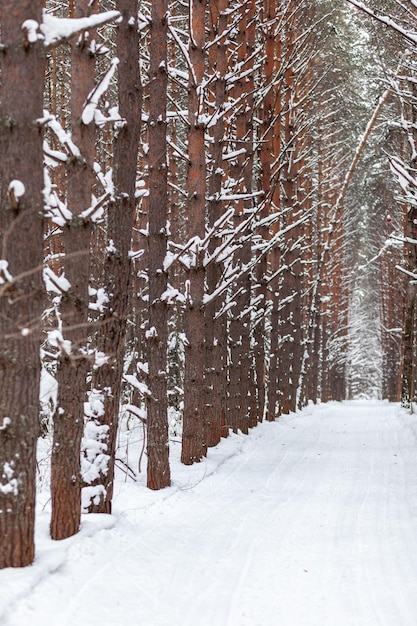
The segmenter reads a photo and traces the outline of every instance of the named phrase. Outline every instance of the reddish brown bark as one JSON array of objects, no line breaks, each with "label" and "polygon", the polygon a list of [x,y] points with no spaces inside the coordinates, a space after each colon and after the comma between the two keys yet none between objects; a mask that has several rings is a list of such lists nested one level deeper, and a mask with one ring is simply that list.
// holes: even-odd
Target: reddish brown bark
[{"label": "reddish brown bark", "polygon": [[312,242],[314,239],[314,247],[311,252],[312,256],[311,289],[310,314],[307,339],[308,358],[305,365],[305,373],[303,381],[303,404],[311,400],[316,402],[320,394],[320,381],[322,346],[322,299],[326,297],[327,293],[325,288],[326,284],[323,278],[323,252],[324,240],[323,233],[326,227],[325,209],[321,197],[322,190],[321,188],[322,178],[319,156],[318,165],[318,179],[316,207],[312,221],[314,225],[312,232]]},{"label": "reddish brown bark", "polygon": [[167,276],[164,264],[167,251],[167,223],[168,215],[167,170],[166,115],[167,87],[167,22],[168,0],[159,0],[152,3],[150,46],[149,123],[148,135],[149,139],[149,230],[148,240],[149,266],[149,316],[148,341],[149,387],[150,393],[147,404],[147,452],[148,456],[147,477],[147,486],[152,489],[160,489],[170,485],[170,473],[168,453],[167,382],[167,368],[168,314],[167,299],[161,299],[167,288]]},{"label": "reddish brown bark", "polygon": [[[40,323],[43,306],[43,290],[41,276],[43,254],[42,195],[43,181],[42,128],[35,122],[43,116],[44,59],[41,42],[29,42],[23,24],[27,18],[41,23],[42,2],[4,0],[0,5],[1,40],[0,63],[1,78],[0,99],[0,243],[2,266],[0,286],[0,562],[0,568],[26,566],[33,562],[34,554],[34,534],[36,455],[36,441],[38,433],[40,360]],[[25,186],[19,189],[11,181],[19,181]]]},{"label": "reddish brown bark", "polygon": [[[400,398],[399,382],[401,373],[401,328],[403,320],[405,299],[408,280],[406,276],[401,277],[396,267],[401,263],[402,257],[401,248],[392,245],[379,260],[379,281],[381,328],[382,374],[382,397],[392,402],[398,402]],[[384,235],[384,239],[387,239],[394,229],[398,229],[400,225],[386,223]],[[383,206],[389,206],[390,199],[385,188],[380,189]],[[394,290],[393,285],[397,285]]]},{"label": "reddish brown bark", "polygon": [[[183,436],[181,459],[184,464],[191,464],[200,460],[206,453],[207,445],[205,427],[204,402],[204,323],[203,300],[205,289],[205,271],[203,263],[203,253],[197,244],[194,251],[194,258],[188,276],[189,291],[185,313],[185,329],[187,340],[186,348],[184,390]],[[189,54],[191,65],[188,104],[189,127],[188,136],[187,209],[187,238],[197,237],[203,240],[205,233],[206,180],[205,135],[205,124],[201,116],[205,111],[201,92],[205,69],[205,54],[204,50],[205,36],[206,2],[201,0],[190,0],[190,31]]]},{"label": "reddish brown bark", "polygon": [[329,235],[331,204],[331,198],[330,181],[328,177],[329,163],[326,157],[326,147],[325,142],[320,142],[318,166],[318,183],[319,193],[318,204],[321,217],[322,232],[325,233],[322,242],[319,270],[321,273],[318,288],[320,308],[319,310],[320,328],[320,350],[318,363],[320,375],[319,386],[321,402],[326,402],[331,399],[330,382],[329,344],[330,328],[330,291],[331,287],[330,283],[331,277],[329,273]]},{"label": "reddish brown bark", "polygon": [[[233,286],[233,295],[234,305],[229,327],[229,342],[230,362],[228,380],[228,408],[227,425],[236,432],[240,429],[243,433],[248,433],[250,420],[250,400],[255,397],[253,378],[253,369],[251,365],[251,344],[250,340],[251,326],[251,275],[245,269],[251,262],[251,243],[249,237],[249,228],[245,228],[242,233],[245,238],[236,254],[236,260],[242,269],[242,273]],[[235,130],[234,135],[235,149],[241,151],[231,164],[230,171],[232,177],[236,182],[236,193],[244,195],[252,193],[253,137],[252,119],[248,114],[253,106],[253,94],[250,93],[253,86],[253,79],[251,75],[243,77],[243,72],[250,71],[253,66],[253,47],[254,5],[252,1],[242,5],[239,23],[239,30],[236,39],[237,52],[235,61],[240,69],[233,91],[233,97],[240,103],[234,117]],[[241,199],[234,201],[234,228],[242,232],[242,224],[248,220],[252,202]]]},{"label": "reddish brown bark", "polygon": [[[275,112],[276,87],[274,83],[275,31],[277,24],[276,10],[277,6],[276,0],[264,0],[263,5],[264,40],[265,62],[263,70],[263,87],[266,91],[261,108],[261,117],[262,121],[259,128],[259,157],[261,169],[260,188],[264,195],[262,208],[259,214],[259,220],[264,220],[271,214],[273,190],[271,182],[272,174],[273,144],[273,136]],[[258,318],[254,330],[254,355],[257,391],[258,419],[262,420],[264,416],[268,417],[266,402],[266,336],[268,332],[266,321],[268,309],[268,284],[267,280],[268,266],[268,255],[263,253],[254,270],[256,278],[255,295],[261,299],[258,308]],[[256,229],[261,241],[265,246],[269,239],[269,229],[267,225],[263,225]]]},{"label": "reddish brown bark", "polygon": [[141,118],[141,85],[138,67],[139,57],[139,44],[136,18],[138,10],[137,1],[125,0],[118,0],[117,7],[123,17],[123,21],[118,25],[117,36],[117,55],[119,59],[118,74],[118,90],[119,112],[125,123],[118,131],[114,141],[113,173],[114,195],[108,206],[107,238],[108,242],[104,271],[104,281],[109,300],[104,314],[101,320],[101,331],[98,338],[98,347],[110,359],[96,371],[93,380],[94,391],[101,396],[104,408],[103,415],[97,415],[97,423],[108,427],[105,442],[107,446],[108,464],[106,471],[102,473],[98,482],[102,487],[99,504],[95,503],[89,507],[92,512],[111,512],[112,502],[116,441],[122,380],[131,268],[129,253],[131,245],[135,206],[135,186]]},{"label": "reddish brown bark", "polygon": [[[251,195],[255,190],[254,185],[255,174],[254,169],[254,104],[255,77],[254,73],[256,36],[255,28],[256,24],[256,5],[255,0],[246,3],[247,18],[246,39],[246,54],[247,62],[245,66],[247,71],[246,86],[247,95],[245,100],[246,104],[245,115],[245,140],[244,145],[246,152],[246,156],[243,173],[244,189],[245,194]],[[247,334],[246,378],[247,382],[246,401],[249,427],[254,427],[262,417],[257,402],[257,394],[254,364],[254,356],[252,347],[254,316],[252,309],[251,302],[253,295],[253,274],[248,272],[246,304],[248,311],[247,316],[247,327],[244,323],[244,334]],[[255,201],[252,197],[244,201],[245,213],[249,218],[250,213],[255,210]],[[251,263],[253,253],[252,249],[254,241],[252,236],[247,245],[247,264]],[[252,223],[249,228],[252,230]]]},{"label": "reddish brown bark", "polygon": [[[403,318],[402,349],[402,359],[401,402],[404,407],[411,407],[416,398],[416,364],[415,349],[417,333],[417,288],[413,281],[409,280],[406,289]],[[404,114],[406,115],[409,127],[408,134],[408,140],[412,140],[413,144],[416,145],[417,139],[417,109],[415,105],[415,101],[417,94],[417,87],[413,81],[409,97],[412,101],[404,105]],[[407,208],[407,214],[404,220],[404,236],[410,240],[417,239],[417,207],[411,202]],[[404,254],[407,270],[411,273],[415,273],[417,266],[417,246],[409,241],[405,247]],[[414,155],[412,158],[408,157],[411,171],[415,171],[417,160]]]},{"label": "reddish brown bark", "polygon": [[[278,385],[281,396],[280,403],[280,413],[288,413],[295,410],[296,406],[302,353],[301,338],[301,257],[300,247],[302,231],[297,225],[286,234],[282,260],[285,266],[280,293],[280,316],[279,331],[281,344],[280,348],[278,368],[279,372]],[[293,14],[289,14],[286,21],[285,36],[285,107],[283,112],[285,160],[282,176],[282,206],[284,210],[283,225],[288,226],[300,219],[301,214],[296,191],[296,182],[298,175],[298,162],[295,155],[296,147],[296,130],[295,114],[296,98],[294,44],[296,37],[296,22]]]},{"label": "reddish brown bark", "polygon": [[[225,379],[227,360],[227,335],[226,320],[224,314],[216,319],[216,312],[220,310],[224,301],[224,294],[206,304],[204,311],[205,319],[205,357],[206,401],[205,413],[207,446],[215,446],[227,432],[225,426],[226,385]],[[216,76],[211,113],[215,115],[221,111],[226,99],[226,80],[227,65],[226,44],[228,18],[227,14],[228,0],[221,0],[210,5],[211,40],[218,42],[210,47],[209,58],[209,66],[216,72]],[[222,215],[224,208],[221,193],[224,171],[223,155],[225,124],[223,117],[219,117],[210,131],[212,139],[211,160],[211,170],[209,178],[209,198],[207,210],[209,227],[213,228],[216,222]],[[223,270],[223,263],[215,261],[208,265],[206,272],[208,294],[213,293],[220,282]],[[212,255],[223,240],[220,233],[215,231],[209,243],[208,252]]]},{"label": "reddish brown bark", "polygon": [[[269,356],[268,389],[266,417],[269,421],[274,421],[279,414],[279,406],[280,394],[278,372],[280,343],[279,324],[279,293],[280,277],[278,273],[281,261],[281,250],[277,241],[273,246],[268,256],[268,263],[270,275],[268,281],[270,315]],[[271,200],[270,215],[278,214],[281,206],[280,167],[281,163],[282,145],[281,137],[282,131],[282,108],[283,92],[282,79],[274,82],[273,94],[273,104],[274,108],[271,144]],[[279,27],[274,40],[274,65],[271,69],[277,75],[282,72],[283,55],[282,50],[282,16],[281,5],[278,1],[279,9],[278,23]],[[272,239],[281,228],[281,220],[277,217],[271,226],[270,231]]]},{"label": "reddish brown bark", "polygon": [[[311,32],[303,40],[303,54],[308,60],[303,71],[296,72],[298,84],[297,89],[299,101],[303,101],[311,95],[310,107],[299,106],[297,110],[296,124],[298,129],[298,138],[296,145],[295,157],[298,161],[298,174],[296,182],[297,203],[300,208],[300,214],[307,219],[303,224],[301,229],[303,237],[300,252],[302,267],[300,274],[300,289],[301,333],[298,384],[296,391],[297,405],[300,409],[308,403],[310,396],[306,394],[306,378],[312,354],[313,338],[316,325],[316,293],[314,289],[315,270],[317,266],[317,246],[318,228],[316,218],[316,208],[313,204],[315,162],[313,155],[316,136],[316,126],[313,121],[314,117],[314,91],[316,78],[314,61],[308,56],[313,48],[314,42],[312,35],[314,29],[308,28],[315,23],[315,5],[303,3],[298,19],[306,32]],[[310,399],[315,400],[314,391]]]},{"label": "reddish brown bark", "polygon": [[[71,354],[62,351],[58,359],[57,377],[58,389],[57,407],[53,419],[53,441],[51,463],[51,491],[52,511],[50,531],[53,539],[64,539],[78,532],[81,514],[81,471],[80,452],[84,421],[84,403],[86,399],[86,380],[89,369],[87,350],[88,336],[88,310],[90,269],[89,254],[92,225],[91,221],[80,214],[91,206],[94,175],[93,168],[95,153],[95,123],[84,124],[81,118],[84,104],[95,83],[95,59],[90,50],[90,34],[85,32],[73,43],[71,58],[71,98],[72,140],[80,151],[80,156],[70,158],[67,165],[68,207],[72,215],[63,228],[63,235],[66,255],[63,264],[64,275],[70,284],[70,289],[62,294],[60,310],[63,338],[71,342]],[[85,17],[91,13],[90,0],[77,0],[74,10],[75,17]]]}]

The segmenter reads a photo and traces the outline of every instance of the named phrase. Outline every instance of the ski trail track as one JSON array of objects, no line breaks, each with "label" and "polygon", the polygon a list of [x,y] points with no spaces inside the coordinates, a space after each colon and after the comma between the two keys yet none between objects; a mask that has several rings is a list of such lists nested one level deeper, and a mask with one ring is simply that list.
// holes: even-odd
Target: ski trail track
[{"label": "ski trail track", "polygon": [[217,470],[206,476],[204,464],[180,470],[173,487],[155,494],[143,489],[132,498],[133,484],[127,501],[121,494],[115,527],[80,537],[68,545],[66,560],[58,569],[39,583],[26,598],[10,608],[3,626],[35,626],[48,623],[57,626],[273,626],[417,626],[417,433],[417,417],[409,416],[395,404],[354,402],[313,407],[270,424],[262,424],[246,437],[235,438],[233,454],[217,463]]}]

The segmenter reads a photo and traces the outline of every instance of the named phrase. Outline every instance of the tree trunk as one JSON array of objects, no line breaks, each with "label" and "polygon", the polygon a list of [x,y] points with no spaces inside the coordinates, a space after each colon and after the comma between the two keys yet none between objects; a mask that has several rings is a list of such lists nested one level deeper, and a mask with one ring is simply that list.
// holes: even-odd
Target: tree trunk
[{"label": "tree trunk", "polygon": [[[229,349],[230,355],[229,378],[228,411],[227,423],[236,433],[239,429],[246,434],[249,430],[249,401],[254,395],[254,387],[252,377],[253,372],[250,361],[251,349],[250,341],[251,325],[251,274],[244,270],[251,262],[251,243],[248,237],[250,228],[242,229],[242,224],[248,220],[252,202],[242,199],[234,200],[234,228],[242,232],[242,240],[240,248],[236,253],[236,260],[242,271],[241,275],[233,286],[233,295],[234,305],[229,330]],[[253,104],[253,96],[250,92],[250,82],[254,78],[249,76],[237,76],[232,96],[239,104],[235,116],[235,149],[240,152],[234,159],[230,169],[231,176],[236,182],[236,192],[243,195],[252,193],[253,138],[252,133],[252,126],[248,121],[247,111]],[[242,3],[237,40],[237,53],[236,60],[238,72],[249,71],[253,65],[253,59],[249,60],[251,51],[248,45],[248,33],[252,33],[254,12],[252,2]]]},{"label": "tree trunk", "polygon": [[[265,220],[272,211],[272,202],[273,190],[271,182],[272,174],[273,146],[273,136],[275,113],[276,85],[274,79],[275,53],[275,31],[277,22],[276,11],[276,0],[264,0],[263,5],[264,39],[265,61],[263,72],[263,87],[266,91],[261,108],[261,123],[259,129],[259,158],[261,170],[260,187],[264,195],[263,205],[259,215],[260,221]],[[258,420],[262,420],[264,416],[268,417],[268,411],[266,405],[266,346],[268,302],[267,274],[268,270],[268,255],[263,253],[254,270],[256,281],[255,294],[260,300],[260,308],[257,321],[254,330],[254,353],[258,407]],[[266,245],[269,239],[269,229],[267,225],[258,226],[261,245]]]},{"label": "tree trunk", "polygon": [[[181,460],[185,465],[200,461],[206,453],[207,446],[205,422],[204,391],[204,323],[203,300],[205,289],[205,271],[203,260],[203,252],[197,242],[194,248],[193,258],[188,277],[189,290],[185,313],[185,329],[187,340],[186,347],[184,392],[183,436]],[[202,0],[190,0],[190,30],[189,53],[191,67],[189,83],[188,112],[189,117],[187,191],[188,198],[187,209],[187,238],[197,237],[203,239],[205,235],[205,209],[206,177],[205,138],[205,124],[202,117],[204,113],[203,83],[205,71],[205,54],[204,50],[205,36],[206,2]]]},{"label": "tree trunk", "polygon": [[404,315],[403,344],[403,365],[402,374],[401,405],[409,409],[414,398],[413,379],[414,357],[414,341],[415,319],[416,313],[415,308],[417,292],[417,287],[413,284],[408,284]]},{"label": "tree trunk", "polygon": [[124,19],[117,27],[118,85],[119,113],[125,121],[114,140],[113,176],[114,195],[109,204],[108,211],[107,242],[104,276],[106,291],[109,298],[104,315],[100,321],[101,327],[96,347],[108,357],[108,361],[96,370],[93,379],[93,399],[98,399],[99,410],[95,420],[98,427],[105,426],[104,440],[108,464],[100,468],[100,478],[95,482],[96,492],[89,511],[111,513],[113,489],[115,453],[124,360],[124,349],[128,311],[128,295],[131,275],[129,253],[131,245],[135,206],[135,188],[141,118],[141,97],[142,91],[138,66],[139,52],[138,28],[136,18],[138,11],[137,1],[118,0],[117,7]]},{"label": "tree trunk", "polygon": [[[205,360],[206,400],[205,404],[206,420],[207,446],[216,446],[221,437],[226,435],[225,420],[226,390],[225,380],[227,363],[227,332],[225,314],[216,319],[216,312],[220,310],[226,295],[221,295],[207,303],[204,310],[205,320]],[[216,73],[212,107],[215,112],[221,112],[226,100],[226,80],[227,66],[226,44],[228,17],[227,12],[228,0],[221,0],[210,5],[211,29],[211,40],[218,43],[210,47],[209,65]],[[212,229],[222,214],[225,205],[221,199],[221,193],[224,176],[223,154],[225,125],[223,115],[217,119],[211,130],[212,143],[211,152],[211,172],[209,178],[208,227]],[[206,270],[208,294],[213,293],[221,280],[224,263],[215,260],[208,265]],[[221,233],[215,231],[210,241],[208,249],[209,255],[213,254],[222,241]]]},{"label": "tree trunk", "polygon": [[[68,207],[72,215],[63,228],[63,234],[66,254],[63,264],[65,277],[70,283],[69,290],[62,294],[60,310],[63,338],[72,342],[70,355],[62,350],[58,360],[57,376],[58,392],[57,405],[53,419],[53,441],[51,463],[51,489],[52,511],[50,532],[53,539],[64,539],[78,532],[81,513],[81,444],[84,422],[84,405],[86,398],[86,380],[90,365],[87,351],[88,335],[88,314],[90,267],[90,246],[92,223],[88,218],[83,218],[81,214],[91,206],[94,177],[95,139],[95,122],[86,125],[82,120],[83,108],[89,94],[93,89],[95,80],[95,57],[90,50],[90,34],[86,31],[72,44],[71,65],[71,99],[72,139],[80,151],[80,156],[69,159],[67,170],[68,190]],[[88,16],[91,12],[89,0],[77,0],[74,17],[79,18]]]},{"label": "tree trunk", "polygon": [[36,444],[39,428],[40,330],[43,305],[43,288],[41,276],[43,257],[43,174],[42,127],[35,121],[43,117],[44,57],[41,41],[30,42],[23,22],[30,19],[41,23],[42,2],[3,0],[0,6],[2,48],[0,52],[1,85],[0,90],[0,242],[1,250],[0,293],[0,568],[27,566],[34,560],[34,535],[36,456]]},{"label": "tree trunk", "polygon": [[[281,394],[279,387],[279,359],[280,343],[279,320],[279,289],[281,277],[278,273],[280,268],[281,260],[281,249],[277,242],[273,246],[268,256],[268,260],[270,275],[268,279],[269,303],[270,312],[269,321],[270,328],[269,343],[268,393],[266,417],[270,421],[274,421],[279,414],[279,409]],[[278,216],[281,206],[280,168],[282,156],[282,109],[283,91],[282,78],[274,83],[273,112],[273,125],[271,141],[271,152],[272,156],[271,169],[271,215],[278,214],[270,229],[272,239],[280,229],[281,221]],[[279,28],[274,40],[274,74],[278,75],[282,74],[282,66],[283,60],[281,22],[283,13],[281,9],[282,3],[278,2],[278,11],[277,20]]]},{"label": "tree trunk", "polygon": [[[285,235],[285,247],[283,253],[283,262],[286,268],[283,277],[280,293],[280,322],[279,329],[281,345],[279,357],[279,379],[278,384],[281,396],[280,407],[280,413],[288,413],[296,409],[298,388],[302,355],[301,334],[301,249],[302,227],[296,226]],[[283,188],[282,204],[284,211],[284,224],[288,226],[297,222],[301,215],[296,190],[296,181],[299,174],[299,163],[296,157],[297,148],[295,110],[296,91],[294,69],[295,62],[294,53],[294,42],[296,38],[296,24],[293,13],[287,17],[285,35],[285,108],[283,112],[285,159],[282,184]],[[294,12],[294,3],[291,3]]]},{"label": "tree trunk", "polygon": [[166,115],[167,87],[167,22],[168,0],[157,0],[152,3],[150,50],[149,121],[148,139],[149,143],[149,229],[148,241],[149,263],[149,326],[147,334],[148,346],[149,380],[148,384],[150,393],[147,404],[147,452],[148,456],[147,475],[147,486],[152,489],[160,489],[170,485],[170,476],[168,438],[167,372],[168,310],[167,299],[162,298],[167,289],[167,275],[163,265],[167,251],[167,223],[168,215],[167,170]]}]

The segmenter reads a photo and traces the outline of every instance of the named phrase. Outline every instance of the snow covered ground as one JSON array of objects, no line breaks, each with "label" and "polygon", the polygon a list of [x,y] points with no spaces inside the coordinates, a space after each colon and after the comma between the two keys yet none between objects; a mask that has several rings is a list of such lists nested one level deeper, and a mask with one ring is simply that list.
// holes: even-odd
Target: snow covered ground
[{"label": "snow covered ground", "polygon": [[252,430],[249,436],[232,436],[210,452],[206,461],[187,469],[178,463],[179,449],[173,448],[173,487],[156,494],[145,489],[143,474],[139,483],[117,482],[114,516],[84,516],[80,535],[56,544],[48,538],[49,506],[40,507],[37,528],[37,560],[31,568],[0,571],[0,625],[7,626],[415,626],[417,622],[417,418],[388,403],[356,402],[315,406]]}]

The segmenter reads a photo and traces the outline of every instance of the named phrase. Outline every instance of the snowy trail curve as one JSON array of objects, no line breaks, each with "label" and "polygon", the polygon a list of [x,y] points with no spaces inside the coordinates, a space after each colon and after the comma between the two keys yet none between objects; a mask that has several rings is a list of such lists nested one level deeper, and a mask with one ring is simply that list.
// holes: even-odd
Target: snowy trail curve
[{"label": "snowy trail curve", "polygon": [[72,626],[337,626],[417,626],[417,417],[407,415],[396,404],[356,402],[311,407],[296,415],[285,416],[277,423],[260,425],[246,437],[232,437],[210,452],[208,461],[188,469],[174,463],[174,487],[155,494],[137,485],[120,485],[117,505],[115,526],[84,534],[53,547],[62,556],[55,570],[38,578],[36,566],[13,576],[24,578],[26,595],[14,602],[1,597],[8,571],[0,572],[0,623],[5,626]]}]

